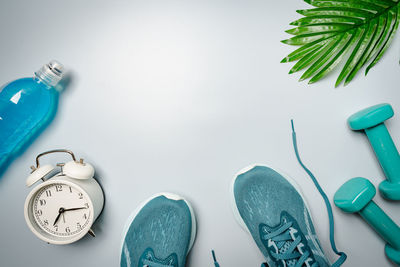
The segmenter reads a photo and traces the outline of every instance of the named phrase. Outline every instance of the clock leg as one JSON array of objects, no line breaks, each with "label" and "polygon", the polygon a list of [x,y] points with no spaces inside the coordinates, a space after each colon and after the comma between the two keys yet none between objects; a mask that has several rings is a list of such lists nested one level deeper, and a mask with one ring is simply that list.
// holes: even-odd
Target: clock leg
[{"label": "clock leg", "polygon": [[92,229],[89,229],[88,234],[92,236],[92,237],[96,237],[96,236]]}]

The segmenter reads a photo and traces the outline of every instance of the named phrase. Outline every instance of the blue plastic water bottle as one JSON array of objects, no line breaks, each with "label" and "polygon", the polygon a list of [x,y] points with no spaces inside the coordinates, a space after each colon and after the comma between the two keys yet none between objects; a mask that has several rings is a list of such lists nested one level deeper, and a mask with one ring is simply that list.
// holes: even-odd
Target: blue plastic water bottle
[{"label": "blue plastic water bottle", "polygon": [[52,61],[45,65],[30,78],[24,78],[13,81],[0,88],[0,175],[4,172],[11,160],[33,141],[38,134],[50,123],[56,113],[59,94],[55,87],[63,77],[63,66],[56,61]]}]

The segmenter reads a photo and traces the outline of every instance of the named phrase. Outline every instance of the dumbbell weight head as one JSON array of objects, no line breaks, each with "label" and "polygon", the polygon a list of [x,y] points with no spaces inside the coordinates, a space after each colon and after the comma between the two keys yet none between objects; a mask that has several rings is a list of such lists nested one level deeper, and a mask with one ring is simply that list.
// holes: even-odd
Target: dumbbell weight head
[{"label": "dumbbell weight head", "polygon": [[394,112],[390,104],[384,103],[366,108],[354,114],[348,118],[348,124],[352,130],[364,130],[375,126],[382,123],[394,116]]},{"label": "dumbbell weight head", "polygon": [[397,264],[400,265],[400,249],[396,249],[389,244],[386,244],[385,247],[385,253],[389,259],[390,259]]},{"label": "dumbbell weight head", "polygon": [[393,200],[400,200],[400,183],[394,183],[390,181],[386,180],[384,181],[382,181],[379,185],[379,189],[383,196],[388,199]]},{"label": "dumbbell weight head", "polygon": [[358,177],[350,180],[341,186],[334,196],[334,201],[335,205],[345,212],[352,213],[358,212],[364,208],[374,197],[376,193],[376,190],[372,183],[364,178]]}]

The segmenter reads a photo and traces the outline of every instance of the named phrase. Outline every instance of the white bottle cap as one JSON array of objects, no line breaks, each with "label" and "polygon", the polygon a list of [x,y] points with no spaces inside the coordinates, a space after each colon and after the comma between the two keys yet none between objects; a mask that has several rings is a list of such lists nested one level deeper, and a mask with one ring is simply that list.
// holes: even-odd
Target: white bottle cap
[{"label": "white bottle cap", "polygon": [[36,76],[47,85],[53,87],[61,80],[63,76],[63,72],[64,68],[62,64],[55,60],[52,60],[51,62],[45,65],[39,70],[35,73]]}]

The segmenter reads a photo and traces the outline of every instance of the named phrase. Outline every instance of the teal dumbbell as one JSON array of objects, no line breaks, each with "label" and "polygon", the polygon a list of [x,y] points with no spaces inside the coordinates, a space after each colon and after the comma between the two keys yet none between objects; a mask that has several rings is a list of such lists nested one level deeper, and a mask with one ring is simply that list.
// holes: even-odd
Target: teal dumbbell
[{"label": "teal dumbbell", "polygon": [[400,155],[384,123],[387,119],[391,118],[394,114],[392,107],[388,104],[380,104],[362,110],[349,117],[348,122],[351,129],[356,130],[364,130],[379,161],[387,180],[383,181],[379,186],[379,190],[385,198],[393,200],[400,200]]},{"label": "teal dumbbell", "polygon": [[359,213],[363,219],[367,221],[372,228],[386,241],[385,252],[389,259],[390,259],[397,264],[400,264],[400,227],[394,223],[390,217],[378,206],[372,200],[376,193],[376,190],[373,184],[369,180],[359,177],[351,179],[342,185],[337,191],[334,196],[334,201],[335,205],[345,212],[352,213]]}]

